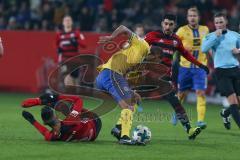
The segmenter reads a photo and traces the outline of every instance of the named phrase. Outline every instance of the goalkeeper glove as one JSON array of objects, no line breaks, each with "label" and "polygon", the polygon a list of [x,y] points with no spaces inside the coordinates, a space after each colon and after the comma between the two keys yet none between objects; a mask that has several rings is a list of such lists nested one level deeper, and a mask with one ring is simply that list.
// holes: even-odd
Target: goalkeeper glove
[{"label": "goalkeeper glove", "polygon": [[58,99],[58,95],[56,94],[52,94],[46,93],[44,94],[39,97],[41,101],[41,104],[44,105],[52,104],[56,103]]},{"label": "goalkeeper glove", "polygon": [[209,74],[209,70],[207,66],[202,64],[200,64],[199,67],[203,69],[207,74]]},{"label": "goalkeeper glove", "polygon": [[28,121],[32,124],[36,121],[34,117],[31,113],[26,111],[22,111],[22,116]]}]

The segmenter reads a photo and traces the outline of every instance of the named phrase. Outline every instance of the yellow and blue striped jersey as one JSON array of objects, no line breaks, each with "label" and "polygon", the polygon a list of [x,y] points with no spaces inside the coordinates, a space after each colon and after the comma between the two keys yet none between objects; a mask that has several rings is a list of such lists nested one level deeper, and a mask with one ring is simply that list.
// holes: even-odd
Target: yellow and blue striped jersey
[{"label": "yellow and blue striped jersey", "polygon": [[[201,51],[201,44],[203,39],[209,32],[209,30],[207,26],[205,26],[199,25],[198,29],[193,29],[188,26],[190,25],[186,25],[179,28],[176,34],[177,34],[182,41],[184,48],[191,52],[194,57],[203,64],[206,65],[207,65],[207,58],[206,54]],[[183,67],[191,68],[196,66],[195,65],[188,61],[182,56],[181,56],[180,61],[180,65]]]},{"label": "yellow and blue striped jersey", "polygon": [[96,68],[100,71],[101,71],[106,68],[116,72],[120,74],[125,74],[129,69],[137,64],[141,63],[146,56],[150,53],[150,47],[147,42],[143,39],[142,39],[135,34],[133,33],[129,41],[129,46],[120,50],[114,54],[112,56],[106,63],[101,65]]}]

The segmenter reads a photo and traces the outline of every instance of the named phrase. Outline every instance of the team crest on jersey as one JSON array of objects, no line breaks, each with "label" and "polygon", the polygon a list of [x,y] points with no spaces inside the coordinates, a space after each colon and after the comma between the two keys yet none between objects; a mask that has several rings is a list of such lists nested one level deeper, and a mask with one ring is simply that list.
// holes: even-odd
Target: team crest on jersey
[{"label": "team crest on jersey", "polygon": [[177,47],[178,43],[176,40],[173,40],[173,46],[176,47]]},{"label": "team crest on jersey", "polygon": [[61,35],[60,38],[63,39],[66,37],[63,35]]}]

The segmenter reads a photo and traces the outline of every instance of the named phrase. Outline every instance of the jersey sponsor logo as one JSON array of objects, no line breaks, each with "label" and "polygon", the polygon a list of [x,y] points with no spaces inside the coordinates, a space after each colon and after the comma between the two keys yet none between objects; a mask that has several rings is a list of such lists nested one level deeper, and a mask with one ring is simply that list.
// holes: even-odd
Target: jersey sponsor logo
[{"label": "jersey sponsor logo", "polygon": [[71,44],[69,40],[65,40],[60,42],[60,46],[68,45]]},{"label": "jersey sponsor logo", "polygon": [[161,50],[165,53],[171,54],[171,55],[175,52],[173,50],[165,49]]},{"label": "jersey sponsor logo", "polygon": [[199,39],[193,39],[193,46],[200,46],[201,42],[201,40]]}]

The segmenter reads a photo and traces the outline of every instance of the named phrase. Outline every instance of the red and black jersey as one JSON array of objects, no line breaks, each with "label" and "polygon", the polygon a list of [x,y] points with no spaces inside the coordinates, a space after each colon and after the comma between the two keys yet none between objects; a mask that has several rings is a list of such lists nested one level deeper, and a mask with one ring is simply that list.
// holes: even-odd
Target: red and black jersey
[{"label": "red and black jersey", "polygon": [[[61,127],[60,132],[57,133],[53,131],[49,131],[46,127],[42,125],[37,121],[33,122],[34,127],[45,137],[45,140],[50,141],[91,141],[95,140],[98,134],[100,126],[97,126],[97,119],[99,119],[94,113],[90,112],[85,109],[82,108],[83,103],[81,99],[77,96],[64,95],[60,95],[59,97],[58,95],[58,101],[64,101],[73,102],[71,110],[69,114],[65,119],[61,121]],[[29,98],[22,103],[22,106],[26,108],[31,107],[37,105],[41,105],[41,101],[40,98]],[[82,112],[87,112],[86,116],[82,117],[81,118]]]},{"label": "red and black jersey", "polygon": [[198,65],[202,64],[196,60],[183,46],[182,42],[179,37],[175,34],[167,35],[165,34],[161,31],[154,31],[147,33],[145,39],[149,44],[149,45],[158,46],[162,48],[161,62],[163,64],[171,68],[172,64],[173,55],[175,51],[179,51],[181,55],[187,59],[188,60],[197,65]]},{"label": "red and black jersey", "polygon": [[60,132],[57,133],[52,130],[53,131],[49,131],[46,127],[42,125],[37,121],[36,120],[33,124],[36,129],[44,136],[46,141],[89,141],[93,141],[95,140],[97,136],[96,127],[96,123],[94,119],[88,118],[90,119],[82,119],[84,120],[76,119],[72,119],[71,121],[67,120],[65,120],[61,122],[61,127]]},{"label": "red and black jersey", "polygon": [[85,38],[84,38],[83,34],[81,34],[79,30],[72,30],[71,32],[67,32],[61,31],[63,32],[58,32],[56,36],[56,44],[58,52],[58,54],[62,54],[62,55],[64,59],[69,58],[75,56],[79,54],[79,47],[83,47],[84,48],[86,47],[84,43],[83,42]]}]

